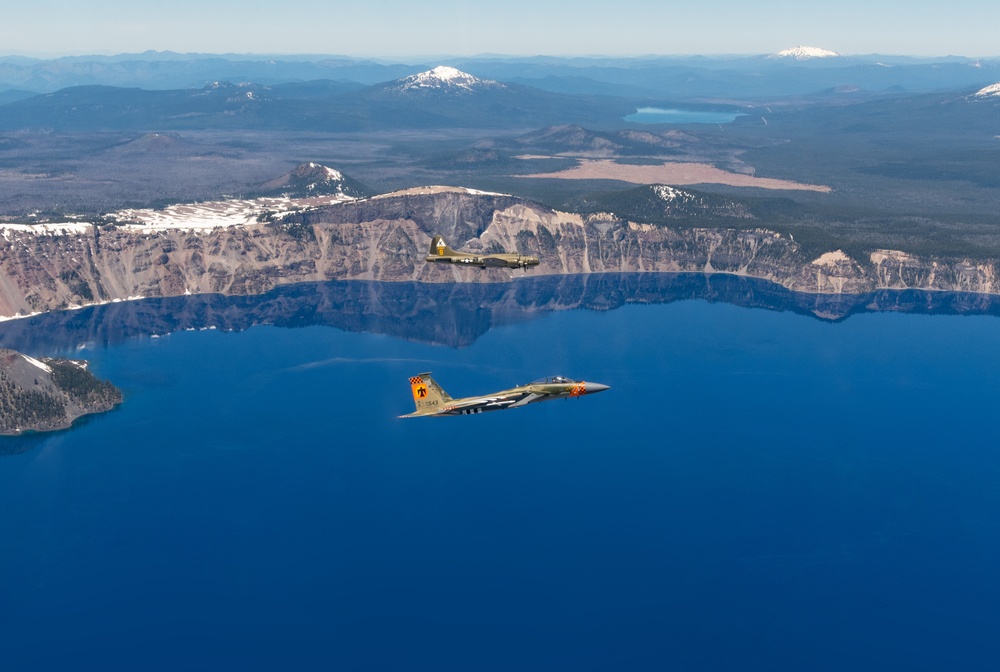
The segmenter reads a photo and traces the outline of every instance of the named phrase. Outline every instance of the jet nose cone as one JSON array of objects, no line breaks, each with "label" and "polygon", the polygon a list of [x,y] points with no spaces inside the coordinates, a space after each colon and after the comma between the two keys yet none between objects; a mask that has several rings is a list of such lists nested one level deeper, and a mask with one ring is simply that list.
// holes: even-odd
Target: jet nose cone
[{"label": "jet nose cone", "polygon": [[610,389],[610,386],[598,383],[592,383],[588,382],[586,385],[586,392],[589,394],[600,392]]}]

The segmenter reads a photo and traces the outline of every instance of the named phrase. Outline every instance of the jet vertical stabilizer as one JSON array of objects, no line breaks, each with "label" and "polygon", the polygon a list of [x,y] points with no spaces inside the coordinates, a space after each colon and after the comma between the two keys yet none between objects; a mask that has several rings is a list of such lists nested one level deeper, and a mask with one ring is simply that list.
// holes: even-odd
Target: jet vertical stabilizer
[{"label": "jet vertical stabilizer", "polygon": [[431,372],[425,372],[410,378],[411,389],[416,409],[414,413],[403,417],[410,417],[428,414],[436,414],[452,399],[431,376]]}]

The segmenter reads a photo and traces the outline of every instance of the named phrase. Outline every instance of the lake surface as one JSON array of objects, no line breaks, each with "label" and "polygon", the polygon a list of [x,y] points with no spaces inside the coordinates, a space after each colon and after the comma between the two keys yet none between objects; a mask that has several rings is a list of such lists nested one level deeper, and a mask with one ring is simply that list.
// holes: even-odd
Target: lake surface
[{"label": "lake surface", "polygon": [[[988,297],[901,295],[860,301],[784,295],[764,283],[697,277],[601,279],[593,287],[543,279],[482,288],[331,283],[254,298],[192,297],[109,306],[0,325],[0,342],[40,354],[76,354],[125,391],[125,404],[63,433],[0,441],[0,649],[5,669],[431,669],[435,670],[668,669],[698,670],[991,669],[999,654],[1000,462],[996,408],[1000,393],[1000,321]],[[612,385],[604,394],[469,417],[398,420],[413,409],[407,377],[429,369],[453,397],[488,392],[556,373]],[[869,312],[880,301],[890,307],[980,314]],[[545,312],[541,302],[575,309]]]},{"label": "lake surface", "polygon": [[625,116],[624,120],[635,123],[654,124],[674,124],[707,123],[715,124],[730,123],[743,114],[735,112],[702,111],[667,108],[641,107],[635,113]]}]

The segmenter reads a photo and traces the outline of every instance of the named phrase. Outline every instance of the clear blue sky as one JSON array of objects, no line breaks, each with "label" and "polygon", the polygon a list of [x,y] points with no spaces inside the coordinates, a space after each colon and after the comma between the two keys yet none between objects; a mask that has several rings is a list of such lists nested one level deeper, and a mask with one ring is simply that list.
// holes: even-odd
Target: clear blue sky
[{"label": "clear blue sky", "polygon": [[953,3],[897,0],[834,0],[823,4],[791,0],[712,0],[677,2],[666,0],[623,0],[603,2],[592,0],[493,0],[479,4],[473,0],[282,0],[36,0],[5,3],[0,21],[0,54],[43,56],[132,53],[149,50],[210,53],[335,54],[389,58],[474,54],[546,55],[747,54],[771,53],[800,44],[851,54],[1000,56],[1000,3],[995,0],[957,0]]}]

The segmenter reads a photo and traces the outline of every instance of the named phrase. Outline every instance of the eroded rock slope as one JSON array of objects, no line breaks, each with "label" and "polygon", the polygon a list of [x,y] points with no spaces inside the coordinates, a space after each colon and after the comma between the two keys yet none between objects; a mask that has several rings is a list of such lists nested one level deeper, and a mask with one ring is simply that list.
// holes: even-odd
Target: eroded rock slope
[{"label": "eroded rock slope", "polygon": [[677,272],[726,273],[766,279],[797,292],[858,294],[885,288],[999,293],[997,262],[989,260],[919,258],[896,251],[880,251],[856,260],[837,250],[810,259],[791,238],[767,230],[675,228],[624,221],[612,215],[582,215],[551,210],[511,196],[440,187],[430,187],[324,206],[268,221],[209,229],[110,225],[34,230],[24,227],[0,228],[0,317],[138,297],[171,296],[195,293],[257,294],[282,284],[343,279],[433,282],[496,282],[510,279],[513,272],[504,269],[484,270],[423,262],[432,234],[442,234],[455,249],[520,252],[540,256],[541,264],[532,274],[577,274],[612,272]]}]

